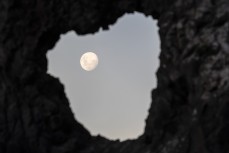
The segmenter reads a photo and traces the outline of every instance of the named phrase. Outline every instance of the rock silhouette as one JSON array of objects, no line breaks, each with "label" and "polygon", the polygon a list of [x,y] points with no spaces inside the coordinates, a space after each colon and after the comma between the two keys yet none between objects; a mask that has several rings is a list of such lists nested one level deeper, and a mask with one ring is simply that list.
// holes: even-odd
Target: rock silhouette
[{"label": "rock silhouette", "polygon": [[[62,0],[0,0],[0,153],[227,153],[229,149],[229,41],[229,2],[225,0],[113,0],[106,1],[102,0]],[[63,33],[73,30],[79,35],[97,32],[101,28],[108,30],[110,25],[114,24],[118,18],[127,13],[133,13],[135,10],[158,20],[159,31],[161,42],[160,67],[157,73],[158,87],[152,91],[152,102],[146,122],[145,133],[137,139],[122,142],[108,140],[100,136],[94,137],[80,124],[74,118],[65,95],[63,85],[55,78],[47,74],[47,61],[46,52],[53,47]]]}]

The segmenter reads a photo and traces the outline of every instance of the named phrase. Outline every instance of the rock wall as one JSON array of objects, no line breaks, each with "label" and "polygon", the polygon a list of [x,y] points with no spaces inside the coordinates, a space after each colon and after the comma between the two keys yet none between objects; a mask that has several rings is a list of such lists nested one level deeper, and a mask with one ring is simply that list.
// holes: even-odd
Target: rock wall
[{"label": "rock wall", "polygon": [[[0,153],[227,153],[229,149],[229,62],[229,10],[229,2],[225,0],[108,0],[63,0],[0,0]],[[158,20],[159,31],[161,42],[160,67],[157,73],[158,87],[152,93],[152,103],[149,111],[144,134],[137,139],[123,142],[111,141],[99,136],[94,137],[80,124],[74,118],[65,95],[63,85],[55,78],[47,74],[47,61],[46,52],[53,47],[63,33],[73,30],[80,35],[97,32],[101,28],[108,30],[110,25],[115,23],[117,19],[126,13],[133,13],[135,10]]]}]

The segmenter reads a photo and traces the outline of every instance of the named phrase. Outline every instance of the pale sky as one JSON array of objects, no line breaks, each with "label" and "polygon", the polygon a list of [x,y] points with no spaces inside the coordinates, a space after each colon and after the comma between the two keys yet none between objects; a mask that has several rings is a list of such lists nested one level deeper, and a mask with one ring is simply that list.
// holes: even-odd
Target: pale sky
[{"label": "pale sky", "polygon": [[[100,31],[94,35],[78,36],[74,31],[61,36],[61,38],[54,48],[48,54],[49,65],[48,66],[48,72],[53,75],[60,78],[61,82],[65,85],[65,91],[69,100],[71,107],[76,119],[81,123],[94,135],[101,135],[111,139],[118,139],[122,140],[135,138],[143,133],[147,116],[151,101],[151,90],[156,87],[156,80],[155,73],[158,67],[159,63],[158,59],[160,46],[158,33],[157,22],[150,17],[146,17],[141,14],[128,14],[118,20],[116,24],[110,27],[110,31]],[[99,64],[95,70],[88,72],[82,69],[80,65],[80,56],[86,52],[93,52],[97,54],[99,59]]]}]

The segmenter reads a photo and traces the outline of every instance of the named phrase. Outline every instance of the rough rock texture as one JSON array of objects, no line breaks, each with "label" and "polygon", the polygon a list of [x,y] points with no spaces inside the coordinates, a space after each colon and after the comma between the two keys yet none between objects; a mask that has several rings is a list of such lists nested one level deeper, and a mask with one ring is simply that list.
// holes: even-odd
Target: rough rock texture
[{"label": "rough rock texture", "polygon": [[[0,153],[229,153],[229,41],[229,0],[223,0],[108,0],[18,0],[0,0]],[[60,35],[74,29],[77,34],[95,33],[101,28],[106,29],[125,13],[131,13],[135,11],[141,12],[158,20],[161,43],[160,67],[157,73],[158,81],[158,87],[152,93],[152,102],[146,122],[145,133],[136,140],[129,140],[124,142],[110,141],[101,137],[92,137],[88,131],[74,119],[67,99],[64,93],[64,89],[59,80],[47,74],[47,63],[46,52],[53,47],[58,40]]]}]

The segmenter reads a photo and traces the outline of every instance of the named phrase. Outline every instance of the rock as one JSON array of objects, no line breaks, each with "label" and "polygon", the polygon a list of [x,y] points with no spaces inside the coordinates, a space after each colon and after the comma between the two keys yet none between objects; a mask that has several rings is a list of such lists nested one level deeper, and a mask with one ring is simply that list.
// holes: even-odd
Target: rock
[{"label": "rock", "polygon": [[[0,0],[0,153],[227,153],[229,149],[229,113],[229,44],[228,40],[229,28],[229,15],[228,11],[229,3],[225,0],[202,0],[198,1],[188,0],[138,0],[112,0],[108,1],[102,0],[68,0],[64,1],[56,0]],[[152,93],[152,103],[149,111],[144,134],[135,140],[119,141],[110,141],[100,136],[94,137],[79,123],[75,120],[64,92],[64,88],[59,80],[47,74],[47,51],[52,48],[59,39],[60,35],[73,30],[79,35],[97,32],[101,28],[108,30],[110,25],[114,24],[118,18],[127,13],[133,13],[135,10],[158,20],[159,32],[161,41],[160,67],[157,73],[158,86]]]}]

